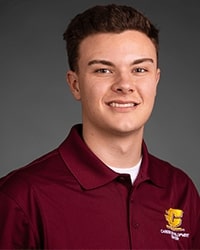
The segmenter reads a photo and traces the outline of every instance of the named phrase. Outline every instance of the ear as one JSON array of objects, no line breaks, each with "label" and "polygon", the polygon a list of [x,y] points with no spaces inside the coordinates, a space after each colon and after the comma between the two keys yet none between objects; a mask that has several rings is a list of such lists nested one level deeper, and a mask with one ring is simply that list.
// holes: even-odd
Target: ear
[{"label": "ear", "polygon": [[157,86],[158,84],[160,79],[161,71],[159,67],[157,70],[157,74],[156,72],[157,76],[156,77],[157,79]]},{"label": "ear", "polygon": [[66,76],[66,80],[68,84],[71,91],[71,92],[76,100],[80,100],[81,99],[80,88],[77,74],[75,72],[70,70],[70,71],[67,72]]},{"label": "ear", "polygon": [[157,89],[160,78],[161,72],[161,71],[158,67],[156,74],[156,95],[157,93]]}]

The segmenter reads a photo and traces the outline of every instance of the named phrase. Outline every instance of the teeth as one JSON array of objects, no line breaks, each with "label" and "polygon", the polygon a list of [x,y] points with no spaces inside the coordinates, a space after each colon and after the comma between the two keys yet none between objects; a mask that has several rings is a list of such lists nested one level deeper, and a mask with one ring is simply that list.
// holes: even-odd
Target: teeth
[{"label": "teeth", "polygon": [[111,105],[110,106],[114,107],[125,108],[129,107],[133,107],[136,105],[133,103],[127,103],[121,104],[123,103],[117,103],[113,102],[109,104]]}]

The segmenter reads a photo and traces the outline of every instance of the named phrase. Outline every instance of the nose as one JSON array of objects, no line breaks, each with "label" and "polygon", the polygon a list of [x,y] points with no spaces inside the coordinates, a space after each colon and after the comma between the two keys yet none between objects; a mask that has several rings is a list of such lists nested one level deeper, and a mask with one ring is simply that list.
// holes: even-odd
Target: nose
[{"label": "nose", "polygon": [[116,80],[115,78],[115,81],[113,85],[112,86],[112,90],[115,92],[123,94],[129,94],[133,93],[135,88],[134,86],[133,79],[133,75],[132,77],[128,74],[123,74],[125,75],[120,74]]}]

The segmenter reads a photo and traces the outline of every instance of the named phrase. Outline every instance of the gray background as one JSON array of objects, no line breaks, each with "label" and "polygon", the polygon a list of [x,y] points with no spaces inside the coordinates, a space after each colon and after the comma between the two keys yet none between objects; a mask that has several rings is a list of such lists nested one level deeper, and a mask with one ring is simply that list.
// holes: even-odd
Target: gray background
[{"label": "gray background", "polygon": [[199,81],[200,69],[200,36],[199,32],[200,14],[200,0],[175,0],[159,1],[155,0],[115,1],[43,0],[0,0],[0,123],[0,176],[4,175],[10,171],[28,163],[58,146],[64,140],[73,124],[81,121],[79,103],[73,100],[65,81],[65,74],[67,67],[65,44],[62,39],[62,35],[70,19],[79,12],[95,4],[117,3],[133,5],[146,14],[160,28],[160,65],[162,72],[155,109],[145,131],[145,136],[150,152],[163,159],[168,161],[182,169],[191,177],[200,191],[199,150],[199,132],[200,124],[199,103],[200,85]]}]

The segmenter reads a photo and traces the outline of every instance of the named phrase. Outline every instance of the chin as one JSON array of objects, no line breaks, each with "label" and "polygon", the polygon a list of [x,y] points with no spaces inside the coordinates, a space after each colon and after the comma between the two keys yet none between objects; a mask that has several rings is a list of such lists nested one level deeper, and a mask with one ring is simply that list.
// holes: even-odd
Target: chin
[{"label": "chin", "polygon": [[138,134],[143,134],[143,130],[144,130],[143,126],[129,126],[126,124],[122,126],[118,126],[112,129],[112,133],[113,132],[118,135],[123,136]]}]

